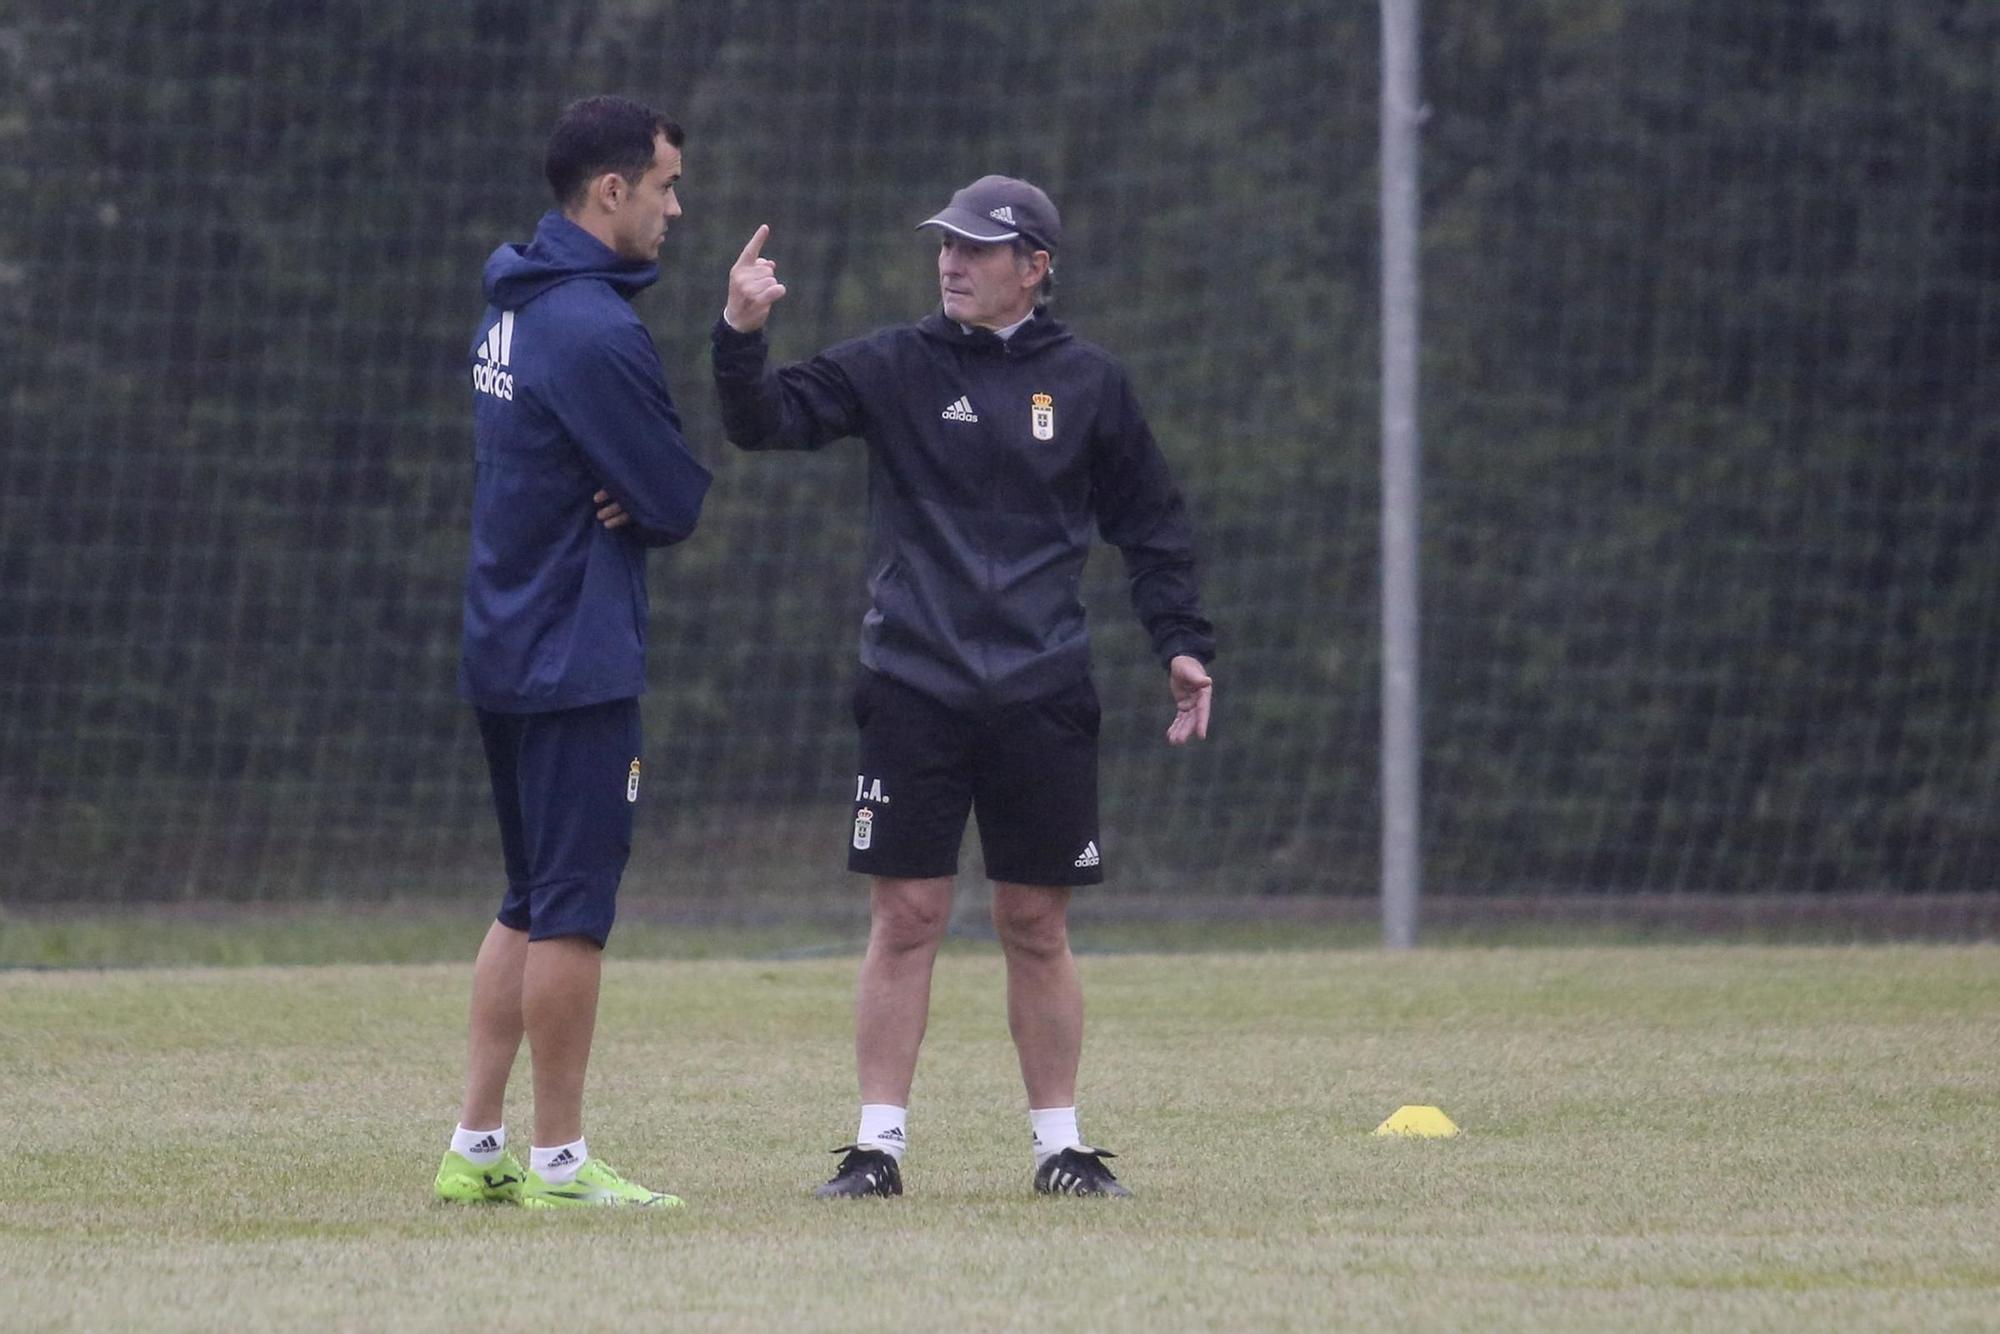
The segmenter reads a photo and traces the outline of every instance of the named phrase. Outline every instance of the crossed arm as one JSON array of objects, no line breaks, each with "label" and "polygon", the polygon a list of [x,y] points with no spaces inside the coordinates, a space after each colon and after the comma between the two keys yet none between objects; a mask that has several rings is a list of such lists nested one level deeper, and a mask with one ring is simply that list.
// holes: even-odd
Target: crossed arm
[{"label": "crossed arm", "polygon": [[599,489],[591,499],[599,506],[594,517],[607,529],[615,531],[630,524],[631,518],[617,501],[613,499],[607,490]]}]

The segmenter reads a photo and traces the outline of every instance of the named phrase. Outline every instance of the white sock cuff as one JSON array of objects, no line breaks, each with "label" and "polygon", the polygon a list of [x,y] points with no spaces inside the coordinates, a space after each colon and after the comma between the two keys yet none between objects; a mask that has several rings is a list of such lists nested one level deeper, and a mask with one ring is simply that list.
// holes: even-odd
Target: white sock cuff
[{"label": "white sock cuff", "polygon": [[1077,1110],[1075,1106],[1056,1108],[1030,1109],[1029,1113],[1035,1158],[1038,1164],[1063,1149],[1082,1146],[1077,1123]]},{"label": "white sock cuff", "polygon": [[856,1139],[858,1145],[886,1152],[900,1164],[907,1146],[907,1108],[890,1104],[875,1104],[863,1103],[860,1110],[860,1121]]},{"label": "white sock cuff", "polygon": [[461,1125],[456,1127],[451,1138],[451,1150],[479,1166],[490,1166],[497,1162],[505,1147],[506,1134],[504,1125],[492,1129],[473,1130]]},{"label": "white sock cuff", "polygon": [[551,1184],[565,1183],[574,1179],[578,1169],[589,1159],[585,1139],[580,1138],[568,1144],[547,1147],[535,1146],[531,1148],[530,1169]]}]

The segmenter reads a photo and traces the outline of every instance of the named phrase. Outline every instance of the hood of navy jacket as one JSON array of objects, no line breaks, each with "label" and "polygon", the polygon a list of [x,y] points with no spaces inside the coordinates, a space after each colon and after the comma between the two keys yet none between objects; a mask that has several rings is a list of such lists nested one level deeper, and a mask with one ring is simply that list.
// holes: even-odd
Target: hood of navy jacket
[{"label": "hood of navy jacket", "polygon": [[491,254],[484,268],[483,287],[488,303],[504,310],[516,310],[558,285],[585,278],[603,282],[627,300],[659,280],[658,263],[622,258],[588,232],[553,209],[540,220],[532,243],[504,243]]},{"label": "hood of navy jacket", "polygon": [[[488,259],[483,279],[488,302],[469,351],[474,407],[475,485],[460,674],[460,693],[478,706],[507,713],[552,711],[636,696],[644,692],[647,604],[644,551],[687,538],[697,522],[711,474],[688,450],[655,347],[629,300],[658,279],[657,264],[626,260],[556,211],[543,216],[531,243],[503,245]],[[606,530],[596,518],[598,490],[607,491],[632,519],[624,529]]]}]

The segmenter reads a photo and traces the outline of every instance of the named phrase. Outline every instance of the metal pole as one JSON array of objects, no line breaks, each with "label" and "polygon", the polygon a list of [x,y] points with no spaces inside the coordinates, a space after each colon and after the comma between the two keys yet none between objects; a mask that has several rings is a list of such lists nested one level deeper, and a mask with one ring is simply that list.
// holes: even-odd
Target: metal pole
[{"label": "metal pole", "polygon": [[1381,471],[1382,475],[1382,912],[1385,947],[1406,950],[1416,943],[1421,873],[1420,851],[1419,556],[1420,443],[1417,419],[1419,324],[1419,247],[1418,142],[1423,110],[1419,99],[1418,0],[1381,0],[1382,66],[1380,121],[1383,334]]}]

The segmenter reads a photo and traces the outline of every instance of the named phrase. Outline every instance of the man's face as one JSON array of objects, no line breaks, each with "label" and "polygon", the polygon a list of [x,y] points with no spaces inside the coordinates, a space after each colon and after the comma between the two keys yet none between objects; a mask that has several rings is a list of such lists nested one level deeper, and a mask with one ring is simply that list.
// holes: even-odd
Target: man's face
[{"label": "man's face", "polygon": [[682,173],[681,153],[662,135],[656,135],[653,165],[635,182],[626,182],[612,225],[616,240],[613,248],[622,258],[649,261],[656,260],[670,223],[683,215],[675,190]]},{"label": "man's face", "polygon": [[1030,312],[1041,272],[1033,255],[1019,256],[1010,242],[979,243],[940,228],[938,271],[945,316],[966,325],[1000,329],[1019,321]]}]

